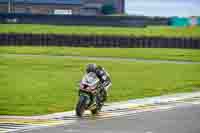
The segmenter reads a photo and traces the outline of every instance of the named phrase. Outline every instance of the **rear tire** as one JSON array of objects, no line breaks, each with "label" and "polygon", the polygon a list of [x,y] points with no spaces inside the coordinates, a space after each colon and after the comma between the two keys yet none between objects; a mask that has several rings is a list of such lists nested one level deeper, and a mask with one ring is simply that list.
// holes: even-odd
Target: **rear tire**
[{"label": "rear tire", "polygon": [[83,96],[80,96],[79,100],[76,106],[76,115],[81,118],[82,117],[85,110],[86,104],[86,102],[87,98]]},{"label": "rear tire", "polygon": [[96,115],[100,112],[103,105],[103,103],[101,101],[99,96],[97,96],[97,97],[96,101],[97,99],[96,104],[97,104],[95,109],[91,110],[92,115]]},{"label": "rear tire", "polygon": [[92,115],[96,115],[100,112],[99,111],[97,108],[93,110],[91,110]]}]

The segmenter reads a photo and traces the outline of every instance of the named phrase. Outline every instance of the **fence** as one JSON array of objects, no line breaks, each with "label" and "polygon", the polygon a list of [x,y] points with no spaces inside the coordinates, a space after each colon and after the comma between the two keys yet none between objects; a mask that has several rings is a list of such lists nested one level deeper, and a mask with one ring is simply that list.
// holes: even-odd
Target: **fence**
[{"label": "fence", "polygon": [[38,46],[63,46],[84,47],[110,47],[131,48],[185,48],[200,49],[200,38],[180,38],[152,37],[135,37],[131,36],[127,37],[119,36],[114,36],[92,35],[65,35],[45,34],[0,34],[0,46],[7,45],[19,46],[23,45]]},{"label": "fence", "polygon": [[161,18],[155,17],[155,18],[140,16],[88,16],[68,15],[49,15],[29,14],[12,14],[0,13],[0,23],[7,23],[26,24],[42,24],[61,25],[85,25],[104,26],[110,26],[133,27],[144,27],[148,25],[168,25],[169,23],[169,19],[167,18]]}]

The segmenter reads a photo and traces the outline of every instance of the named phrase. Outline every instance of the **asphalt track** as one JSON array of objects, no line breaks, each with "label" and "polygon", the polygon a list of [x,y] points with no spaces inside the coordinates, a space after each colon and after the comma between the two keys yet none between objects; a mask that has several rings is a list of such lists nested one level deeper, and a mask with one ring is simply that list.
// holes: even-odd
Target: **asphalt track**
[{"label": "asphalt track", "polygon": [[131,114],[127,116],[116,117],[114,118],[97,120],[93,119],[81,119],[76,122],[69,125],[45,128],[37,129],[38,130],[23,131],[23,133],[200,133],[200,105],[190,104],[186,104],[188,105],[183,105],[167,110],[160,110]]},{"label": "asphalt track", "polygon": [[91,60],[95,60],[112,61],[122,61],[137,62],[154,63],[164,63],[181,64],[200,64],[200,62],[189,61],[177,60],[167,60],[151,59],[134,58],[128,58],[112,57],[98,57],[82,56],[75,56],[59,55],[42,55],[26,54],[0,54],[0,56],[7,57],[41,57],[52,58],[50,57],[57,58],[63,58],[78,59]]}]

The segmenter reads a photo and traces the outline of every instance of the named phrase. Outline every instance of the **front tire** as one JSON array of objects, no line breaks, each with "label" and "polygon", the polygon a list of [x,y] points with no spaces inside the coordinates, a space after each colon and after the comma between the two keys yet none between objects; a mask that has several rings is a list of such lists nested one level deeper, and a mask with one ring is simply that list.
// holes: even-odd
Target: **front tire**
[{"label": "front tire", "polygon": [[86,102],[87,98],[83,96],[80,96],[79,100],[76,106],[76,115],[81,118],[82,117],[85,110],[86,104]]}]

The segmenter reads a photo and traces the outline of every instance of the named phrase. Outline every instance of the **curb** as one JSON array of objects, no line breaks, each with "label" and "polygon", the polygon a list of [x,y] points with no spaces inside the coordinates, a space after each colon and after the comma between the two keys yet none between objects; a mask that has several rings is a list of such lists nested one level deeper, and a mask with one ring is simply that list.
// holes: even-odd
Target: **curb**
[{"label": "curb", "polygon": [[[160,96],[148,98],[132,100],[130,100],[122,102],[106,103],[102,110],[103,112],[106,111],[118,110],[122,109],[126,109],[135,107],[135,108],[148,105],[159,104],[163,104],[173,102],[190,99],[193,98],[200,98],[200,92],[193,92],[191,93],[182,93],[170,95]],[[29,120],[27,119],[36,120],[53,120],[69,116],[74,116],[75,112],[76,111],[67,111],[69,112],[64,112],[51,114],[38,116],[9,116],[3,115],[5,116],[0,116],[0,120],[3,119],[18,119]]]}]

